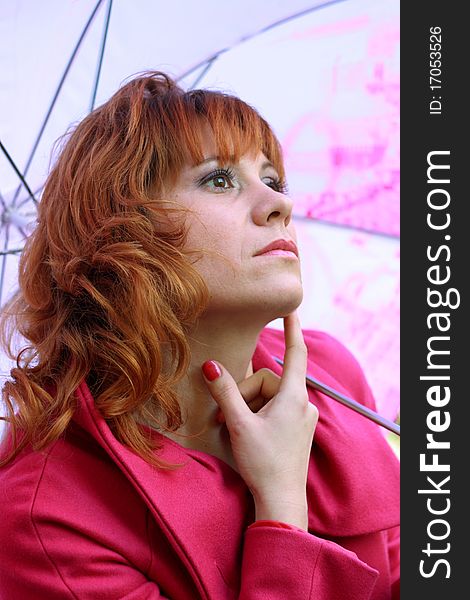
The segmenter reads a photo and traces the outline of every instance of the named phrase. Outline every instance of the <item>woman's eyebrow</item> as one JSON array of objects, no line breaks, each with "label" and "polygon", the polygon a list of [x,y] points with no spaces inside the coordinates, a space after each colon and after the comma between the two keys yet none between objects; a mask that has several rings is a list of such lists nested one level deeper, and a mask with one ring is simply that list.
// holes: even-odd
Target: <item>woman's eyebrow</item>
[{"label": "woman's eyebrow", "polygon": [[[215,161],[215,162],[219,162],[220,160],[220,156],[216,155],[215,156],[211,156],[206,158],[202,161],[196,164],[195,163],[195,167],[198,167],[207,163]],[[232,157],[228,160],[232,162],[233,162],[234,158]]]},{"label": "woman's eyebrow", "polygon": [[[215,156],[211,156],[206,158],[202,161],[201,162],[196,164],[195,167],[198,167],[207,163],[210,162],[214,161],[219,162],[220,157],[217,155]],[[261,170],[268,168],[272,168],[276,170],[273,164],[268,160],[265,160],[261,166]],[[229,160],[233,160],[233,158]]]},{"label": "woman's eyebrow", "polygon": [[276,170],[275,166],[268,160],[267,160],[261,165],[261,169],[271,168],[275,170]]}]

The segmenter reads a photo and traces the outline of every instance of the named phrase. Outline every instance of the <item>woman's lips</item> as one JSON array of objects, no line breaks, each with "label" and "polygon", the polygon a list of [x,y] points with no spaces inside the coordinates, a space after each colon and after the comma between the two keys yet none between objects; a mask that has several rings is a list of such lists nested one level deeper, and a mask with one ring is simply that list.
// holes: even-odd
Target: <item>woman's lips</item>
[{"label": "woman's lips", "polygon": [[271,255],[276,256],[282,256],[292,258],[298,260],[298,258],[294,252],[286,250],[276,249],[274,250],[270,250],[266,252],[256,255],[259,256],[267,256]]},{"label": "woman's lips", "polygon": [[264,255],[268,255],[272,253],[274,255],[281,255],[288,256],[292,254],[298,259],[298,250],[296,244],[291,240],[281,238],[270,243],[255,254],[255,256]]}]

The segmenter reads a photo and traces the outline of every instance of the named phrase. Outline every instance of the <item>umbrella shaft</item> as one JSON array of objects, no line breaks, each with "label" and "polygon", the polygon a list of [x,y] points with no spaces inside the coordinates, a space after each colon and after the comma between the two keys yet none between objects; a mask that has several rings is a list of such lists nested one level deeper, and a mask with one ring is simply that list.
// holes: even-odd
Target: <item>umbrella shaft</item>
[{"label": "umbrella shaft", "polygon": [[[383,417],[373,410],[346,396],[317,380],[309,375],[305,375],[308,386],[321,392],[360,414],[400,436],[400,426],[397,424]],[[276,362],[282,366],[284,364],[282,360],[276,357],[273,357]]]}]

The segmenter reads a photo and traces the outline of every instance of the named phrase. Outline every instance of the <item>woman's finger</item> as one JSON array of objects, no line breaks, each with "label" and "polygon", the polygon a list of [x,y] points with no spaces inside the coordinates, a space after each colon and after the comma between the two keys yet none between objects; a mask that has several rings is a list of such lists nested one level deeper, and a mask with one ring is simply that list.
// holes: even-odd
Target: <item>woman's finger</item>
[{"label": "woman's finger", "polygon": [[[281,377],[267,368],[262,368],[247,378],[238,383],[239,391],[252,412],[257,412],[272,399],[274,395],[278,393]],[[222,411],[218,411],[216,418],[217,422],[224,423],[225,419]]]},{"label": "woman's finger", "polygon": [[281,379],[281,377],[266,367],[254,372],[252,375],[238,383],[238,387],[241,394],[248,404],[259,395],[266,399],[270,399],[278,392]]},{"label": "woman's finger", "polygon": [[[256,413],[260,411],[270,400],[267,399],[260,396],[250,401],[247,405],[252,413]],[[215,418],[218,423],[225,423],[225,417],[221,409],[219,408],[216,413]]]},{"label": "woman's finger", "polygon": [[284,364],[283,373],[280,384],[280,392],[284,392],[288,388],[293,388],[298,387],[306,390],[306,382],[305,378],[307,369],[307,348],[303,336],[299,319],[296,310],[284,318],[285,351],[284,356]]},{"label": "woman's finger", "polygon": [[240,423],[252,414],[240,392],[236,382],[227,370],[219,363],[210,359],[202,365],[202,370],[206,384],[213,398],[223,412],[226,422]]}]

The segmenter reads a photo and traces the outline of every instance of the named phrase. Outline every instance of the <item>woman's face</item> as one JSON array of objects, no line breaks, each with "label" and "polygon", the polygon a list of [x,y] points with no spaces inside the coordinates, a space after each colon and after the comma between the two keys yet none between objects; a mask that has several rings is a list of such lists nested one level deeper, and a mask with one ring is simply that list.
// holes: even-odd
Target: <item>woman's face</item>
[{"label": "woman's face", "polygon": [[279,251],[268,254],[256,255],[268,245],[280,239],[296,242],[296,233],[291,219],[292,203],[289,197],[279,191],[278,174],[263,154],[242,156],[238,163],[220,164],[217,159],[214,145],[210,135],[206,133],[204,145],[204,162],[196,166],[187,165],[181,172],[176,184],[169,192],[169,198],[193,210],[187,217],[188,236],[185,249],[205,251],[193,264],[204,278],[210,292],[210,300],[207,311],[246,316],[248,311],[262,315],[270,320],[287,314],[299,306],[303,296],[299,258],[292,252]]}]

